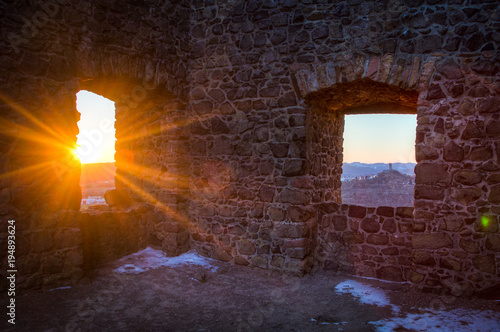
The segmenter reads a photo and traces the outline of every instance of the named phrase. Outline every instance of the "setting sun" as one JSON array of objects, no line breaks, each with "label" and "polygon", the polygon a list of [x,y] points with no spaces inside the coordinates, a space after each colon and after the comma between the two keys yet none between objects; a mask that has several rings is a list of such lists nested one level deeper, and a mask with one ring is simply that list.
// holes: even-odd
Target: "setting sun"
[{"label": "setting sun", "polygon": [[80,132],[77,136],[77,146],[74,151],[82,163],[97,163],[114,162],[115,146],[115,131],[114,127],[115,113],[115,109],[114,102],[101,96],[88,91],[82,90],[77,95],[77,109],[81,114],[81,118],[78,124]]}]

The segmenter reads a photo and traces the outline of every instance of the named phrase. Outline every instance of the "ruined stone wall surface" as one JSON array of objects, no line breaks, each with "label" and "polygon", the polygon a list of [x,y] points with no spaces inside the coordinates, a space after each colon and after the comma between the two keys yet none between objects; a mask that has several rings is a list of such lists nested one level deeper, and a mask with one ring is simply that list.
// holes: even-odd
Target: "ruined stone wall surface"
[{"label": "ruined stone wall surface", "polygon": [[[1,254],[2,274],[6,272],[7,220],[16,220],[16,261],[19,273],[17,280],[18,287],[37,287],[43,284],[71,283],[81,276],[84,259],[83,243],[78,211],[81,198],[79,183],[80,165],[71,152],[76,141],[78,114],[75,94],[84,87],[118,102],[134,105],[137,114],[145,103],[144,93],[159,87],[165,91],[169,90],[181,98],[186,98],[187,53],[189,49],[189,33],[190,8],[181,2],[169,1],[158,5],[152,2],[82,1],[4,1],[0,3],[0,55],[1,59],[0,74],[1,149],[0,162],[1,167],[0,190],[3,196],[0,204],[2,245]],[[104,79],[125,84],[92,84],[88,82]],[[171,248],[171,255],[177,252]],[[162,232],[157,235],[163,238]]]},{"label": "ruined stone wall surface", "polygon": [[[143,203],[152,225],[146,228],[148,241],[174,255],[193,246],[207,255],[235,263],[296,273],[309,272],[314,264],[327,267],[333,259],[320,247],[329,241],[326,232],[336,234],[346,251],[352,245],[324,220],[346,215],[351,232],[358,217],[349,217],[350,207],[330,210],[324,207],[339,203],[343,116],[353,108],[382,104],[394,113],[411,113],[417,108],[417,159],[413,232],[411,236],[412,274],[408,276],[406,266],[392,266],[422,287],[479,288],[498,283],[500,234],[498,229],[499,117],[499,13],[494,0],[316,1],[312,0],[150,1],[81,1],[77,3],[62,0],[53,2],[1,1],[0,78],[2,129],[0,169],[4,175],[0,178],[2,238],[6,237],[6,220],[15,219],[19,226],[19,264],[50,266],[50,256],[64,255],[64,267],[24,273],[24,283],[32,285],[78,277],[85,261],[82,234],[89,234],[78,226],[79,168],[67,155],[78,134],[75,92],[86,87],[117,102],[117,189],[134,204]],[[386,257],[395,245],[403,258],[408,254],[391,238],[387,245],[366,243],[358,247],[356,269],[383,277],[389,275],[379,257]],[[396,235],[382,228],[386,217],[368,209],[366,217],[383,223],[378,234],[364,231],[364,239]],[[55,239],[62,230],[72,234],[65,243],[56,245]],[[104,78],[116,83],[98,84]]]},{"label": "ruined stone wall surface", "polygon": [[[308,134],[314,144],[313,135],[305,125],[310,115],[308,108],[349,113],[349,108],[381,103],[390,107],[393,114],[417,112],[419,120],[416,137],[418,165],[416,171],[415,231],[422,233],[412,236],[412,247],[436,258],[430,267],[413,259],[422,287],[442,287],[465,280],[476,289],[498,282],[498,222],[495,207],[496,142],[499,138],[494,129],[498,115],[498,11],[493,1],[343,1],[286,1],[233,1],[222,3],[211,1],[194,1],[190,79],[194,83],[188,108],[195,111],[206,127],[194,136],[207,142],[206,151],[198,161],[213,160],[229,173],[218,196],[195,203],[200,209],[193,208],[192,220],[200,225],[201,232],[193,237],[207,252],[214,248],[224,248],[226,261],[241,256],[238,261],[268,268],[275,257],[291,258],[282,245],[291,239],[301,239],[300,250],[305,253],[297,267],[306,270],[309,249],[319,222],[317,211],[301,214],[302,228],[292,219],[291,210],[335,201],[336,193],[326,194],[315,180],[319,176],[312,173],[316,148],[307,156]],[[294,187],[299,180],[317,185],[324,197],[317,197],[311,188]],[[491,214],[487,233],[477,225],[484,213]],[[473,242],[478,251],[472,254],[459,246],[465,242]],[[445,226],[444,219],[447,214],[462,221],[457,225]],[[324,147],[340,151],[341,140],[331,140],[332,145]],[[459,257],[465,261],[459,267],[445,264]],[[338,85],[351,83],[360,89],[336,89]],[[340,93],[355,94],[355,98],[338,97]],[[329,176],[335,190],[336,178],[339,174]],[[320,178],[328,178],[328,170],[322,170]],[[339,158],[327,167],[339,167]],[[435,239],[454,239],[443,244]],[[487,145],[478,152],[483,138]],[[276,215],[276,207],[287,212]],[[450,157],[450,151],[458,151],[456,156]]]},{"label": "ruined stone wall surface", "polygon": [[409,280],[413,277],[412,264],[412,241],[413,207],[385,207],[369,208],[361,206],[331,203],[333,204],[323,204],[320,209],[318,248],[317,258],[319,262],[319,267],[327,270],[331,270],[394,281],[404,281]]}]

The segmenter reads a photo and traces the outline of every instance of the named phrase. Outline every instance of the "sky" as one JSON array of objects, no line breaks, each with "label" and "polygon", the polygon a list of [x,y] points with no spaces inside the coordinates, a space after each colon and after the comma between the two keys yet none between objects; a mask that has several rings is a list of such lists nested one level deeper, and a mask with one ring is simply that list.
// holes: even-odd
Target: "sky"
[{"label": "sky", "polygon": [[364,115],[345,115],[344,142],[344,162],[349,163],[355,162],[370,163],[378,163],[415,162],[415,147],[416,127],[417,123],[416,119],[416,115],[400,114],[368,114]]},{"label": "sky", "polygon": [[88,91],[83,90],[77,93],[77,110],[82,114],[78,125],[80,132],[77,136],[77,146],[76,153],[79,157],[82,163],[95,163],[114,162],[115,144],[115,131],[114,127],[115,115],[115,109],[114,102],[101,96]]},{"label": "sky", "polygon": [[[365,115],[345,115],[344,142],[344,162],[380,163],[415,162],[416,115],[398,114],[369,114]],[[115,143],[115,132],[114,127],[115,111],[114,102],[96,94],[82,90],[77,95],[77,109],[82,114],[81,119],[78,123],[80,130],[77,143],[80,147],[76,150],[82,163],[114,162]]]}]

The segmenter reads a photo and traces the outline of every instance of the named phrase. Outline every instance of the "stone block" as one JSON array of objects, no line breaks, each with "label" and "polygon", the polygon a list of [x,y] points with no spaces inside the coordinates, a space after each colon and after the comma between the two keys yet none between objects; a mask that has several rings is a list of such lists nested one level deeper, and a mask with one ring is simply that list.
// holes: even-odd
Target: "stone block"
[{"label": "stone block", "polygon": [[436,262],[434,258],[430,252],[424,251],[414,251],[412,254],[412,261],[419,265],[429,266],[433,266],[437,263]]},{"label": "stone block", "polygon": [[378,72],[378,69],[380,61],[380,57],[373,56],[370,60],[367,67],[365,76],[370,79],[375,80],[377,76]]},{"label": "stone block", "polygon": [[486,273],[495,274],[496,270],[495,261],[495,257],[492,255],[488,255],[486,256],[477,256],[473,258],[473,265],[479,270]]},{"label": "stone block", "polygon": [[306,170],[306,164],[305,160],[301,159],[290,159],[292,160],[287,160],[285,161],[284,168],[282,174],[284,176],[300,176],[305,174]]},{"label": "stone block", "polygon": [[259,191],[259,197],[260,201],[265,202],[272,202],[274,199],[275,193],[275,189],[266,185],[263,185]]},{"label": "stone block", "polygon": [[284,249],[293,248],[305,248],[307,247],[309,243],[309,239],[305,238],[300,238],[302,239],[286,240],[284,241],[283,246]]},{"label": "stone block", "polygon": [[500,185],[490,186],[490,192],[488,196],[488,200],[491,202],[496,203],[500,203]]},{"label": "stone block", "polygon": [[424,163],[426,164],[419,164],[415,167],[416,179],[416,184],[445,185],[449,185],[451,182],[451,176],[448,171],[448,165],[443,164]]},{"label": "stone block", "polygon": [[462,263],[459,261],[455,259],[447,257],[445,257],[440,259],[440,264],[438,265],[442,268],[443,268],[456,271],[460,271],[462,266]]},{"label": "stone block", "polygon": [[464,224],[464,219],[462,216],[454,215],[448,215],[450,216],[445,216],[444,220],[445,224],[445,229],[449,231],[459,231],[460,229]]},{"label": "stone block", "polygon": [[283,158],[287,157],[289,149],[289,144],[287,143],[273,143],[269,145],[272,153],[275,158]]},{"label": "stone block", "polygon": [[379,245],[386,245],[389,243],[389,239],[387,235],[375,234],[369,234],[366,239],[366,241],[368,244]]},{"label": "stone block", "polygon": [[408,279],[413,283],[419,283],[423,281],[425,277],[423,274],[413,271],[411,271],[410,270]]},{"label": "stone block", "polygon": [[399,282],[403,281],[401,269],[395,267],[387,266],[381,268],[376,271],[377,277],[377,278],[385,280],[396,281],[394,282]]},{"label": "stone block", "polygon": [[239,241],[238,242],[238,249],[240,254],[243,255],[251,255],[255,253],[256,252],[256,248],[254,243],[251,241],[247,239],[243,239]]},{"label": "stone block", "polygon": [[387,217],[394,217],[394,215],[395,209],[392,207],[385,206],[381,206],[377,208],[376,213],[377,215]]},{"label": "stone block", "polygon": [[437,150],[433,148],[426,145],[420,145],[420,144],[416,146],[416,161],[419,162],[427,160],[434,160],[438,158],[439,154]]},{"label": "stone block", "polygon": [[302,224],[282,224],[284,225],[277,226],[276,229],[276,234],[278,237],[291,238],[300,238],[305,236],[307,232],[306,231],[306,227]]},{"label": "stone block", "polygon": [[380,223],[374,219],[372,218],[367,218],[363,219],[360,226],[363,231],[370,233],[377,233],[380,229]]},{"label": "stone block", "polygon": [[314,209],[310,207],[305,207],[291,206],[287,209],[288,215],[293,222],[305,222],[311,219],[315,214],[315,209]]},{"label": "stone block", "polygon": [[330,218],[331,222],[331,223],[334,227],[335,231],[343,231],[347,229],[347,217],[342,215],[335,215]]},{"label": "stone block", "polygon": [[446,247],[452,247],[453,242],[449,235],[445,233],[421,233],[417,234],[412,234],[412,247],[415,249],[427,249],[431,250],[438,249]]},{"label": "stone block", "polygon": [[408,84],[409,89],[410,88],[414,88],[417,86],[420,74],[421,58],[417,56],[416,55],[413,59],[411,73]]},{"label": "stone block", "polygon": [[129,194],[127,190],[119,189],[113,189],[105,192],[104,197],[106,201],[107,204],[112,207],[121,208],[125,208],[130,207],[133,203],[133,201]]},{"label": "stone block", "polygon": [[419,79],[419,86],[424,88],[427,87],[429,81],[432,75],[434,68],[435,62],[431,60],[425,63],[422,68]]},{"label": "stone block", "polygon": [[378,255],[378,252],[376,248],[375,247],[366,245],[362,245],[362,253],[366,255]]},{"label": "stone block", "polygon": [[289,248],[291,249],[287,249],[285,254],[289,257],[295,259],[304,259],[306,256],[306,254],[303,248]]},{"label": "stone block", "polygon": [[243,265],[245,266],[249,264],[249,262],[244,258],[240,256],[236,256],[234,259],[235,264],[239,265]]},{"label": "stone block", "polygon": [[213,251],[212,256],[212,258],[218,260],[226,262],[229,262],[232,258],[232,254],[220,247],[216,247]]},{"label": "stone block", "polygon": [[500,110],[500,97],[496,95],[492,96],[489,96],[485,98],[479,100],[476,107],[477,111],[482,114],[487,113],[498,113]]},{"label": "stone block", "polygon": [[266,257],[262,256],[253,256],[251,260],[253,266],[255,266],[261,268],[267,268],[267,265],[268,261]]},{"label": "stone block", "polygon": [[458,188],[453,190],[452,196],[454,199],[462,204],[467,205],[478,200],[483,194],[483,191],[478,187],[469,187],[467,188]]},{"label": "stone block", "polygon": [[284,209],[276,207],[270,207],[268,211],[268,213],[270,217],[273,221],[282,221],[284,220],[286,216],[286,212]]},{"label": "stone block", "polygon": [[464,140],[478,139],[483,138],[486,136],[482,127],[479,127],[475,122],[469,121],[466,126],[462,133],[461,139]]},{"label": "stone block", "polygon": [[320,88],[326,88],[330,86],[330,84],[327,73],[326,68],[327,67],[323,64],[321,64],[316,66],[316,72],[318,79],[318,83]]},{"label": "stone block", "polygon": [[366,207],[358,206],[354,205],[350,205],[349,208],[348,215],[349,217],[360,218],[364,218],[366,214]]},{"label": "stone block", "polygon": [[229,232],[230,234],[240,236],[244,234],[245,232],[245,231],[242,227],[238,226],[234,226],[229,228]]},{"label": "stone block", "polygon": [[385,255],[394,256],[399,255],[399,249],[396,247],[389,247],[387,248],[383,248],[381,251],[382,254]]},{"label": "stone block", "polygon": [[286,203],[296,204],[303,205],[310,203],[311,199],[308,193],[302,191],[286,188],[280,193],[279,198],[281,202]]},{"label": "stone block", "polygon": [[428,185],[416,185],[415,188],[414,198],[417,199],[438,200],[440,200],[444,198],[444,188]]},{"label": "stone block", "polygon": [[493,156],[493,151],[491,147],[492,146],[485,145],[483,146],[472,147],[467,159],[473,161],[486,161],[492,158]]},{"label": "stone block", "polygon": [[388,219],[384,220],[383,224],[382,229],[390,233],[392,233],[396,232],[397,229],[395,220],[391,218],[392,219]]},{"label": "stone block", "polygon": [[280,268],[284,266],[285,258],[281,256],[273,255],[271,259],[271,261],[270,265],[276,267]]},{"label": "stone block", "polygon": [[409,218],[413,219],[413,211],[414,211],[413,207],[397,207],[396,210],[396,216],[402,218]]},{"label": "stone block", "polygon": [[487,235],[486,244],[486,248],[493,251],[500,252],[500,234],[489,234]]},{"label": "stone block", "polygon": [[389,75],[392,65],[394,58],[392,55],[387,54],[382,57],[379,70],[378,75],[376,80],[379,82],[385,83],[388,81]]},{"label": "stone block", "polygon": [[471,186],[479,183],[482,181],[482,177],[477,171],[471,170],[459,170],[455,175],[455,181],[461,184]]}]

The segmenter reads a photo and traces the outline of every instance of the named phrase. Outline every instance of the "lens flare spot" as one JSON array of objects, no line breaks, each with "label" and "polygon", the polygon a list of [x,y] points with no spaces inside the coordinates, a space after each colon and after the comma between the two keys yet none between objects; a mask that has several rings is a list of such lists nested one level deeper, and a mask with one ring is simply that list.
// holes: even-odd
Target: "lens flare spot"
[{"label": "lens flare spot", "polygon": [[488,226],[490,223],[490,217],[488,216],[483,215],[481,218],[481,223],[484,228],[488,227]]}]

